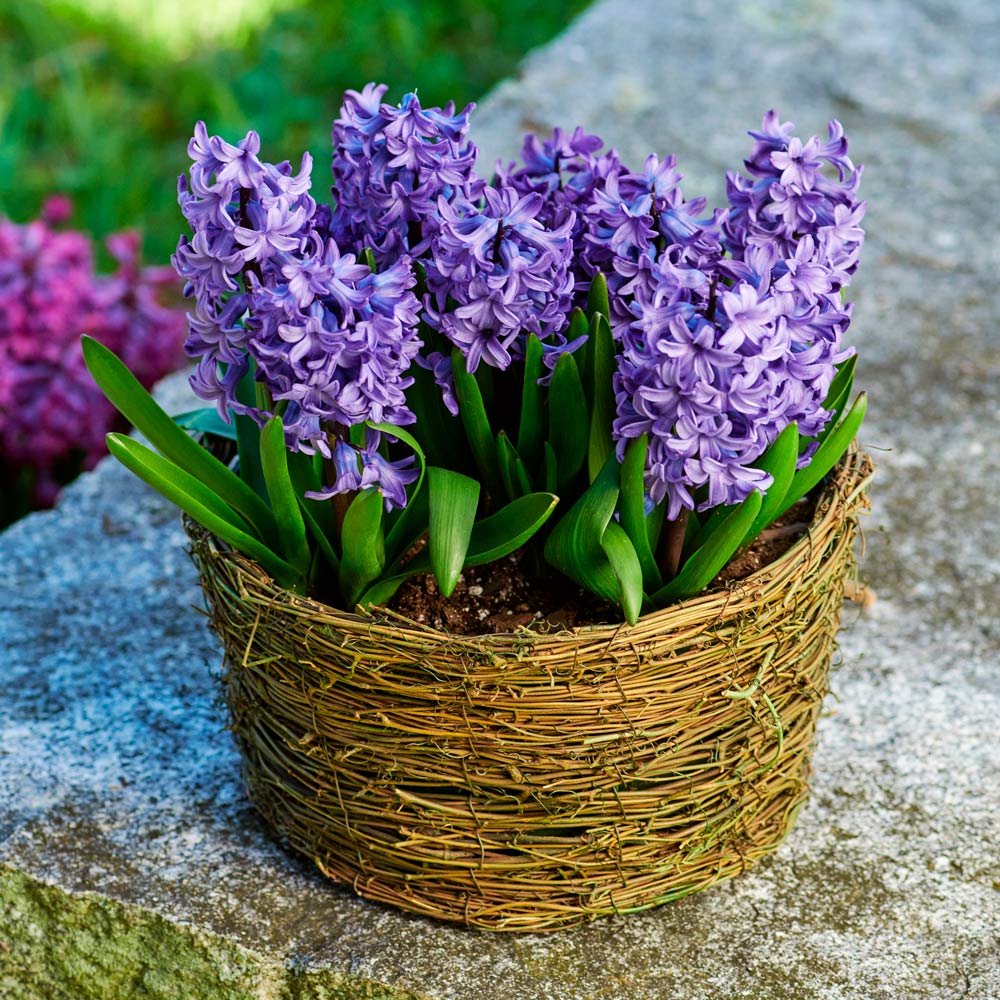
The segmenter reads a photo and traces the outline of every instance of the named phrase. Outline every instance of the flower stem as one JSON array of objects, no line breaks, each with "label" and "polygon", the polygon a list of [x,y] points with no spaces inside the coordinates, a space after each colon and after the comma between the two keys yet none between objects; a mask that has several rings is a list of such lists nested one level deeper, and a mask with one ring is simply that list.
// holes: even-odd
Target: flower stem
[{"label": "flower stem", "polygon": [[675,578],[679,569],[688,522],[689,514],[688,509],[682,509],[677,519],[666,521],[663,526],[658,547],[657,562],[665,581]]},{"label": "flower stem", "polygon": [[[359,491],[351,491],[335,494],[331,499],[335,528],[334,546],[339,556],[342,551],[342,545],[341,541],[344,521],[347,511]],[[348,428],[341,424],[335,424],[327,434],[327,438],[330,446],[331,454],[336,454],[337,445],[340,440],[350,441]],[[323,461],[325,482],[329,486],[335,486],[338,476],[337,470],[334,460],[330,458]]]}]

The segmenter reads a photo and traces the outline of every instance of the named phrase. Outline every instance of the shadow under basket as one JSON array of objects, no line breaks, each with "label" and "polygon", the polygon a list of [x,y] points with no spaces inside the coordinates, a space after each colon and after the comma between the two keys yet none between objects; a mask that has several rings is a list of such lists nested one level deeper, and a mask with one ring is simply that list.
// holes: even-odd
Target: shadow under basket
[{"label": "shadow under basket", "polygon": [[818,713],[825,694],[845,583],[856,572],[852,545],[871,472],[870,458],[854,448],[824,482],[809,531],[775,562],[741,580],[627,624],[473,637],[445,634],[382,610],[366,615],[346,613],[279,588],[254,562],[229,550],[195,524],[187,525],[213,624],[226,649],[225,689],[250,797],[275,830],[330,877],[366,897],[416,913],[493,930],[545,932],[609,914],[638,911],[676,899],[743,871],[779,845],[804,800]]}]

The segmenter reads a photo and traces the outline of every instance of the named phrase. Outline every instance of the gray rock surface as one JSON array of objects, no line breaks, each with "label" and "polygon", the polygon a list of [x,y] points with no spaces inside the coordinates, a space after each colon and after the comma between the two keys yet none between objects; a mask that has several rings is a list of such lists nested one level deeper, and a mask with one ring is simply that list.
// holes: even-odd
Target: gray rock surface
[{"label": "gray rock surface", "polygon": [[986,0],[765,0],[737,3],[601,0],[560,39],[538,52],[476,112],[485,159],[515,154],[523,130],[584,123],[638,164],[649,150],[678,153],[689,193],[720,197],[724,167],[738,164],[748,146],[743,134],[773,105],[808,135],[841,117],[865,172],[869,235],[853,327],[872,404],[864,438],[879,463],[864,571],[881,598],[868,616],[849,609],[828,713],[821,723],[813,796],[785,845],[755,872],[665,908],[546,937],[513,937],[465,932],[368,904],[329,884],[273,843],[244,800],[213,677],[220,651],[195,610],[201,599],[174,510],[109,461],[70,489],[58,510],[32,516],[0,536],[4,586],[0,615],[0,998],[427,998],[431,1000],[847,1000],[996,1000],[1000,995],[1000,616],[1000,456],[999,205],[995,189],[1000,163],[1000,7]]}]

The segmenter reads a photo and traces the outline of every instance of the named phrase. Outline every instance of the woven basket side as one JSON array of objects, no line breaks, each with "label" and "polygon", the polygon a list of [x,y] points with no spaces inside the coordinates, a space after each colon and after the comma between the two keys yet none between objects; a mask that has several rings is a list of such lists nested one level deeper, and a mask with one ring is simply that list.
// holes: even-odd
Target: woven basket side
[{"label": "woven basket side", "polygon": [[531,631],[477,638],[448,636],[387,614],[349,615],[280,590],[250,561],[222,549],[202,532],[192,538],[213,621],[226,647],[228,699],[251,797],[271,824],[330,875],[368,897],[478,927],[543,931],[608,913],[641,909],[690,892],[738,872],[777,845],[804,797],[817,714],[825,692],[845,579],[853,570],[852,540],[871,463],[854,451],[826,487],[808,535],[772,565],[736,585],[642,618],[636,626],[602,626],[549,635]]}]

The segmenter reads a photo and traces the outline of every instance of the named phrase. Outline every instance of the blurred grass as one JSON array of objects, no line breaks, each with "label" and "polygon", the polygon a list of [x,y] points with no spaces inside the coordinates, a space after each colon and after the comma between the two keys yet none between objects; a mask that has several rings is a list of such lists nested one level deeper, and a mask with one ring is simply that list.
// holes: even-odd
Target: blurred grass
[{"label": "blurred grass", "polygon": [[[341,0],[243,0],[218,8],[205,0],[162,0],[153,19],[148,0],[0,0],[0,212],[20,222],[36,214],[47,194],[68,193],[76,203],[74,223],[99,236],[130,225],[144,228],[146,260],[166,261],[184,224],[176,205],[176,177],[187,167],[186,144],[197,119],[233,141],[251,127],[261,132],[267,159],[297,161],[305,148],[315,155],[314,188],[322,194],[326,187],[330,127],[345,89],[376,80],[388,83],[392,100],[415,88],[425,105],[476,100],[494,83],[513,72],[522,56],[563,29],[589,0],[409,0],[369,5]],[[229,18],[193,18],[192,9],[226,9]]]}]

